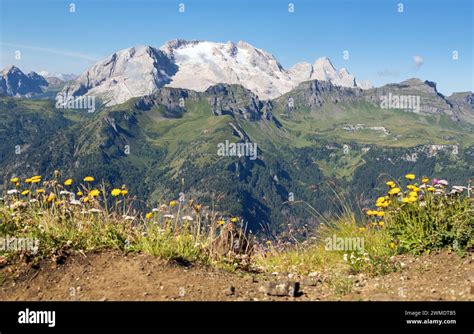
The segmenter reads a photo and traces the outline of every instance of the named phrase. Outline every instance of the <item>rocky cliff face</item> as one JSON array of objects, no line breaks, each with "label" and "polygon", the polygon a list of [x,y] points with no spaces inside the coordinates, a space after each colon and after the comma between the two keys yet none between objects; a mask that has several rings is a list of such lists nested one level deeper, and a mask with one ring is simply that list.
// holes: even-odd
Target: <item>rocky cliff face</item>
[{"label": "rocky cliff face", "polygon": [[455,108],[458,110],[459,116],[460,118],[473,124],[474,124],[474,92],[460,92],[458,93],[454,93],[447,98],[453,106]]},{"label": "rocky cliff face", "polygon": [[313,81],[304,82],[291,91],[280,98],[276,99],[277,103],[284,105],[287,112],[304,107],[308,107],[311,109],[316,109],[327,103],[354,102],[363,96],[363,91],[359,88],[349,88],[336,86],[330,82],[326,81],[313,80]]},{"label": "rocky cliff face", "polygon": [[72,98],[84,95],[93,95],[101,98],[106,105],[113,105],[122,103],[133,97],[142,96],[150,94],[158,88],[163,86],[171,81],[171,76],[177,72],[177,66],[171,62],[164,52],[148,46],[143,46],[122,50],[97,63],[84,73],[71,84],[66,86],[61,93],[64,99]]},{"label": "rocky cliff face", "polygon": [[[421,79],[413,78],[397,84],[390,84],[377,88],[370,89],[364,92],[365,99],[387,109],[401,109],[418,113],[438,115],[441,114],[446,114],[456,118],[456,109],[448,99],[437,91],[436,84],[433,82],[419,80]],[[387,102],[386,106],[382,103]]]},{"label": "rocky cliff face", "polygon": [[[171,40],[158,49],[149,46],[135,47],[119,51],[102,61],[98,62],[62,91],[63,96],[74,97],[85,95],[95,95],[103,100],[106,105],[113,105],[121,103],[133,97],[148,95],[162,87],[182,88],[202,92],[210,87],[218,84],[241,85],[255,94],[260,100],[275,98],[290,91],[303,81],[314,80],[322,80],[330,82],[337,86],[356,88],[360,83],[345,69],[336,70],[328,58],[324,57],[317,60],[314,64],[304,63],[297,64],[288,70],[283,68],[274,56],[243,41],[237,42],[217,43],[202,41]],[[365,82],[360,82],[361,87],[366,88],[371,85]]]},{"label": "rocky cliff face", "polygon": [[204,93],[212,108],[212,112],[216,115],[220,115],[227,114],[235,116],[239,116],[251,121],[264,120],[273,120],[271,101],[262,101],[250,91],[240,86],[233,85],[233,86],[221,84],[209,88]]},{"label": "rocky cliff face", "polygon": [[217,116],[222,115],[230,115],[234,117],[240,117],[250,121],[273,120],[271,101],[260,101],[257,96],[250,91],[239,85],[233,85],[219,84],[209,88],[204,92],[197,92],[190,90],[166,87],[157,89],[154,93],[140,98],[134,103],[134,107],[140,110],[145,111],[155,108],[164,108],[165,112],[165,117],[181,117],[186,111],[186,101],[190,100],[194,101],[203,100],[208,102],[211,108],[212,113]]},{"label": "rocky cliff face", "polygon": [[46,89],[48,85],[48,83],[43,77],[36,73],[32,72],[25,74],[18,68],[14,66],[9,66],[0,73],[0,94],[9,96],[22,97],[30,97],[34,95],[43,93]]}]

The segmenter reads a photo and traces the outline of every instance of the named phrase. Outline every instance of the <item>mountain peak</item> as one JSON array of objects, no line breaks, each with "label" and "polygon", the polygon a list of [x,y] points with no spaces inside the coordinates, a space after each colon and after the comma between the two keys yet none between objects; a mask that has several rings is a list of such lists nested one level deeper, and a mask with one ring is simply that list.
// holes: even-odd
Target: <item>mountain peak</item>
[{"label": "mountain peak", "polygon": [[421,79],[417,78],[412,78],[405,80],[399,83],[401,84],[406,85],[416,86],[414,85],[420,85],[424,83]]},{"label": "mountain peak", "polygon": [[122,50],[95,64],[72,84],[65,87],[63,94],[77,96],[85,94],[99,94],[107,105],[121,103],[130,98],[149,94],[161,87],[182,88],[202,92],[211,86],[218,84],[241,85],[255,94],[261,99],[270,99],[283,95],[304,81],[311,80],[329,81],[335,85],[353,88],[358,86],[353,75],[344,69],[337,71],[327,56],[320,58],[312,65],[308,63],[297,64],[288,70],[284,68],[272,54],[264,50],[259,49],[244,41],[222,43],[197,40],[174,39],[167,42],[158,49],[150,46],[138,46]]},{"label": "mountain peak", "polygon": [[40,75],[35,72],[31,72],[26,74],[17,67],[13,65],[10,65],[1,72],[0,79],[0,94],[4,94],[10,96],[24,96],[28,97],[36,94],[40,94],[44,92],[44,88],[48,86],[48,82]]},{"label": "mountain peak", "polygon": [[334,69],[334,67],[330,59],[326,56],[325,56],[317,59],[314,64],[316,67],[323,66],[328,67]]},{"label": "mountain peak", "polygon": [[19,72],[23,73],[19,68],[12,64],[9,65],[2,70],[2,74],[5,74],[3,75],[10,73]]}]

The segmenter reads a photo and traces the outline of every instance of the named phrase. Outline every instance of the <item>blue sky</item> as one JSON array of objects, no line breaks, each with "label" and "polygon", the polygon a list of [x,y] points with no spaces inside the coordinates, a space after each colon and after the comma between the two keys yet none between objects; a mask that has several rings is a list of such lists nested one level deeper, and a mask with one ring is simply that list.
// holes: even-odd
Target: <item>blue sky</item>
[{"label": "blue sky", "polygon": [[[92,64],[118,50],[136,45],[160,46],[168,40],[176,38],[206,40],[220,42],[244,40],[275,55],[282,65],[287,68],[300,61],[314,62],[320,56],[328,56],[336,67],[345,67],[359,79],[369,80],[376,86],[391,82],[398,82],[413,77],[437,82],[439,91],[448,95],[454,91],[474,90],[473,77],[473,0],[230,0],[97,0],[0,0],[0,68],[12,63],[24,70],[45,70],[64,73],[80,73]],[[75,2],[76,12],[70,14],[68,5]],[[405,4],[403,14],[397,11],[398,2]],[[179,13],[178,7],[180,3],[185,3],[185,13]],[[21,60],[15,60],[15,49],[22,52]],[[294,3],[294,13],[287,12],[289,2]],[[459,60],[452,60],[452,52],[458,50]],[[343,60],[343,50],[349,51],[349,60]],[[417,66],[413,59],[414,55],[423,58]]]}]

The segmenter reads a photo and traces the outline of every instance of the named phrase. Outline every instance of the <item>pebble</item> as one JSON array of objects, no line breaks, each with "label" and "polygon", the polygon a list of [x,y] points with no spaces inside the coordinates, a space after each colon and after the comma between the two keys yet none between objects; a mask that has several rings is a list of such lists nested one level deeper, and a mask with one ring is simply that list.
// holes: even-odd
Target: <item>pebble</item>
[{"label": "pebble", "polygon": [[285,281],[281,281],[277,282],[267,282],[259,288],[260,291],[268,295],[275,296],[281,296],[279,297],[287,296],[294,297],[298,295],[300,285],[299,282]]},{"label": "pebble", "polygon": [[224,294],[227,296],[231,296],[235,295],[235,288],[234,286],[230,286],[224,290]]}]

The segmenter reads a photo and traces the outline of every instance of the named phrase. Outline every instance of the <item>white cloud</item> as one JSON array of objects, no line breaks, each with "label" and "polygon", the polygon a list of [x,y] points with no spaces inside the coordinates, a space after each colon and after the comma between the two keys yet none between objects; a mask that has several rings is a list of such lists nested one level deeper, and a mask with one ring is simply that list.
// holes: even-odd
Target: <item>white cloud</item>
[{"label": "white cloud", "polygon": [[414,64],[415,62],[416,67],[419,68],[424,64],[424,60],[421,56],[417,55],[415,55],[414,57],[413,55],[413,59],[412,57]]}]

